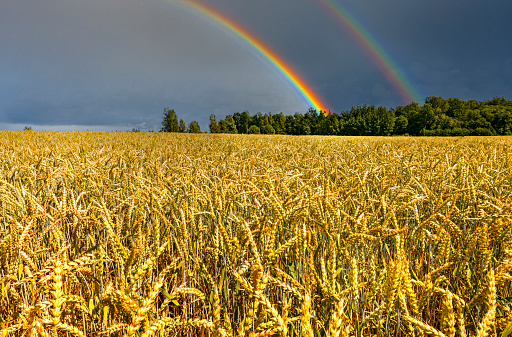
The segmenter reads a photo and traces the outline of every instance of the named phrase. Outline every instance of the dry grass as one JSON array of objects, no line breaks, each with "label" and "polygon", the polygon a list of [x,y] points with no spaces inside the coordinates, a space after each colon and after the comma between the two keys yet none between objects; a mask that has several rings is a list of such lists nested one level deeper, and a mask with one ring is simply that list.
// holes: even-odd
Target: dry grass
[{"label": "dry grass", "polygon": [[512,325],[512,138],[468,138],[460,139],[287,137],[169,134],[2,132],[0,136],[0,285],[0,336],[427,336],[483,336],[500,334]]}]

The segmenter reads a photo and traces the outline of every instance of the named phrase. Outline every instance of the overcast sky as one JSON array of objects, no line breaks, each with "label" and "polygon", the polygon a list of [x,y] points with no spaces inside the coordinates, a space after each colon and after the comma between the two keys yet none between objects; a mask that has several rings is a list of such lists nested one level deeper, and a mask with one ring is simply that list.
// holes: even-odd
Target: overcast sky
[{"label": "overcast sky", "polygon": [[[133,128],[157,131],[160,127],[164,107],[173,108],[186,123],[196,119],[206,131],[211,112],[220,118],[238,111],[284,113],[307,112],[309,105],[283,76],[245,42],[205,17],[176,4],[178,0],[0,0],[0,129],[20,129],[30,125],[33,129],[78,130],[86,129],[123,131]],[[483,100],[499,96],[512,99],[512,19],[512,0],[479,1],[473,0],[338,0],[379,44],[423,98],[430,95]],[[229,16],[271,47],[322,97],[332,111],[347,110],[356,105],[382,105],[391,107],[403,104],[401,96],[349,32],[335,20],[317,0],[202,0],[206,4]]]}]

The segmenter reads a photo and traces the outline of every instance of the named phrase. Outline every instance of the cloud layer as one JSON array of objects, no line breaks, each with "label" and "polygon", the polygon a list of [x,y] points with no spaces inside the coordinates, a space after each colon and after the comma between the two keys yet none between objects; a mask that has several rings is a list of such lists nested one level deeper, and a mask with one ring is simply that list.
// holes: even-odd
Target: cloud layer
[{"label": "cloud layer", "polygon": [[[211,21],[177,5],[177,0],[70,0],[24,1],[0,0],[0,127],[14,129],[22,125],[44,128],[122,130],[134,127],[158,130],[164,107],[174,108],[185,121],[197,120],[205,130],[212,112],[219,117],[238,111],[285,113],[305,112],[309,107],[288,82],[245,42]],[[368,31],[408,77],[412,85],[424,96],[433,95],[466,99],[487,99],[497,95],[508,97],[512,91],[512,46],[507,40],[512,24],[508,17],[512,10],[512,3],[505,0],[486,3],[474,0],[445,2],[438,0],[428,2],[391,0],[384,2],[375,0],[361,1],[350,0],[342,3]],[[346,110],[355,105],[371,104],[393,106],[403,104],[398,93],[349,33],[332,18],[318,2],[309,0],[251,1],[209,0],[207,4],[225,13],[263,40],[305,78],[334,111]]]}]

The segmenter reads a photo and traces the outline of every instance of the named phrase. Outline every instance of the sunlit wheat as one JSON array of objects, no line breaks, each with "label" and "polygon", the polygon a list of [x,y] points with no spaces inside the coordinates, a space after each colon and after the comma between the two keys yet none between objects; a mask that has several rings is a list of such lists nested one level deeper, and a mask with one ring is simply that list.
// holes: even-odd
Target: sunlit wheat
[{"label": "sunlit wheat", "polygon": [[512,138],[359,138],[118,133],[1,132],[0,137],[0,286],[0,336],[454,336],[492,336],[512,330]]}]

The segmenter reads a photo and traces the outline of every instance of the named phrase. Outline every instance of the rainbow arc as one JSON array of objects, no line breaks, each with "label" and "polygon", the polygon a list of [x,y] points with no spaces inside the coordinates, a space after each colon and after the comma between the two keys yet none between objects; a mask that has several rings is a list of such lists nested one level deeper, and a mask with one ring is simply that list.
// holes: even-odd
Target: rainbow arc
[{"label": "rainbow arc", "polygon": [[[293,69],[274,51],[262,41],[238,23],[219,11],[198,1],[192,0],[182,0],[178,3],[185,5],[190,9],[224,27],[243,40],[253,48],[267,60],[289,82],[310,106],[319,112],[322,111],[327,111],[327,105],[305,80],[300,76],[298,72]],[[169,0],[165,0],[171,3],[176,4],[176,2]]]},{"label": "rainbow arc", "polygon": [[[318,111],[328,111],[328,106],[304,79],[300,75],[297,71],[293,69],[273,50],[261,40],[233,19],[213,8],[197,0],[164,0],[175,5],[182,5],[188,10],[195,12],[199,15],[223,27],[244,41],[266,59],[296,90],[311,107]],[[422,98],[418,92],[411,84],[404,74],[383,49],[344,7],[334,0],[317,0],[352,37],[356,41],[395,89],[406,105],[414,101],[420,102]]]},{"label": "rainbow arc", "polygon": [[420,102],[422,99],[419,93],[411,84],[404,74],[395,63],[375,40],[339,2],[332,0],[318,0],[319,2],[351,36],[361,47],[365,51],[368,56],[384,75],[399,94],[406,105],[414,101]]}]

